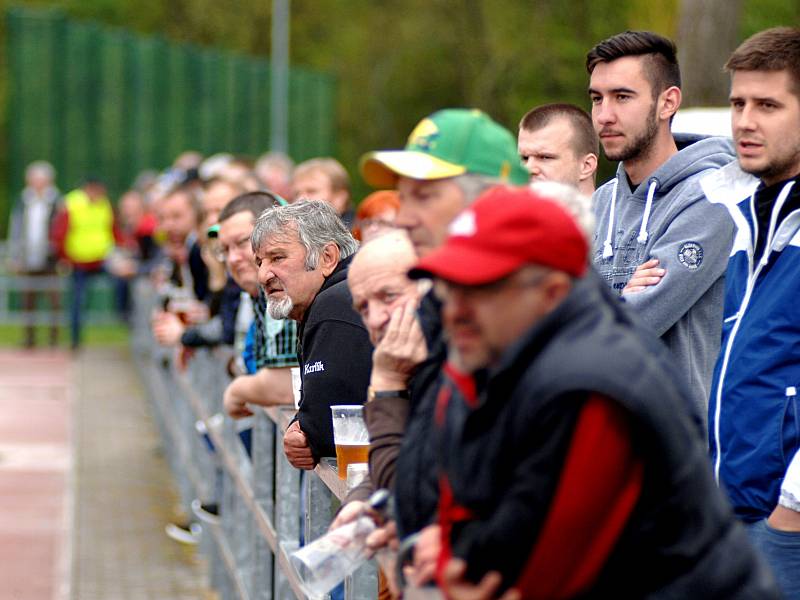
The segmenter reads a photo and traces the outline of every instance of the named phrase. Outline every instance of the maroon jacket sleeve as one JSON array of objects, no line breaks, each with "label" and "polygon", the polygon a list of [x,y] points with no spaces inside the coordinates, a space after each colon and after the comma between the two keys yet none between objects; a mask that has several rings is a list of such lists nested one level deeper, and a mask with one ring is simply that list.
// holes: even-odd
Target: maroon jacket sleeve
[{"label": "maroon jacket sleeve", "polygon": [[62,259],[66,259],[65,248],[65,240],[69,225],[69,215],[65,207],[61,207],[56,214],[51,225],[50,236],[53,247],[58,257]]},{"label": "maroon jacket sleeve", "polygon": [[402,398],[389,397],[391,398],[377,398],[366,404],[364,410],[365,419],[370,435],[369,463],[370,475],[376,489],[385,488],[394,489],[395,464],[403,440],[410,407],[410,400]]}]

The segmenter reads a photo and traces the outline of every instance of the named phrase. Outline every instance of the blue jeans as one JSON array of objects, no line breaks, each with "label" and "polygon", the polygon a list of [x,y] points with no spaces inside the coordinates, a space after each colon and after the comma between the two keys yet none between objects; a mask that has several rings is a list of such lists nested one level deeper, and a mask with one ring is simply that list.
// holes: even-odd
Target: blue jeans
[{"label": "blue jeans", "polygon": [[786,600],[800,600],[800,532],[789,532],[777,530],[767,524],[766,519],[746,525],[750,540],[771,568]]},{"label": "blue jeans", "polygon": [[73,268],[71,279],[70,327],[70,335],[71,347],[74,349],[79,347],[81,342],[81,326],[83,307],[91,279],[104,271],[100,270],[82,270],[77,268]]},{"label": "blue jeans", "polygon": [[131,293],[130,288],[131,284],[131,280],[119,277],[112,277],[113,284],[115,308],[120,319],[127,324],[130,322],[131,305]]}]

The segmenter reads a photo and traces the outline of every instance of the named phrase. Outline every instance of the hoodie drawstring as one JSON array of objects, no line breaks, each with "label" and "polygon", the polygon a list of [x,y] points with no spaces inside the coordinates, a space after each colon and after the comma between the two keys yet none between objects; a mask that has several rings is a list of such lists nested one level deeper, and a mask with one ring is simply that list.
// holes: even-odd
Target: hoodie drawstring
[{"label": "hoodie drawstring", "polygon": [[656,179],[650,180],[644,212],[637,240],[638,244],[646,244],[648,237],[647,227],[652,206],[653,200],[658,183]]},{"label": "hoodie drawstring", "polygon": [[603,246],[603,258],[606,259],[613,256],[612,239],[614,228],[615,206],[617,196],[617,192],[619,180],[615,177],[612,189],[612,199],[610,209],[610,213],[606,239],[605,240]]}]

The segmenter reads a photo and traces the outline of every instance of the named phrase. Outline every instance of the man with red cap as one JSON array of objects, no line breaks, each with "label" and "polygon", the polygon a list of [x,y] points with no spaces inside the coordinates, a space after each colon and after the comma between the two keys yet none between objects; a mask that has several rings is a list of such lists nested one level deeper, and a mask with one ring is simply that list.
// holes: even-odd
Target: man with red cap
[{"label": "man with red cap", "polygon": [[439,579],[449,598],[494,597],[509,590],[517,598],[628,597],[647,598],[778,598],[771,576],[760,564],[711,474],[705,453],[699,415],[695,415],[682,379],[664,347],[635,321],[588,266],[589,243],[563,208],[530,190],[498,186],[488,191],[451,223],[445,244],[424,257],[411,272],[411,277],[432,277],[442,308],[443,325],[450,348],[446,371],[451,379],[440,391],[436,409],[440,471],[440,522],[444,547],[439,562]]}]

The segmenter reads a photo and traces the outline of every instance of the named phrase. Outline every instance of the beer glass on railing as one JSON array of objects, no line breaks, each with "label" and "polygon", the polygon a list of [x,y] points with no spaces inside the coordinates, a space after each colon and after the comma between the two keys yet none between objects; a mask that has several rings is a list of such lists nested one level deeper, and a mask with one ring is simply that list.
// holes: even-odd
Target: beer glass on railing
[{"label": "beer glass on railing", "polygon": [[347,477],[347,465],[358,463],[364,463],[368,462],[369,436],[363,416],[363,407],[359,405],[336,405],[331,407],[336,454],[339,478],[343,480]]}]

